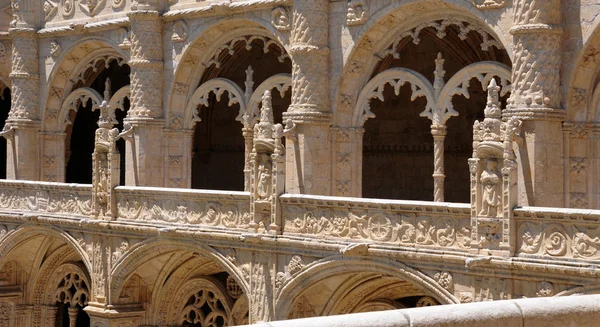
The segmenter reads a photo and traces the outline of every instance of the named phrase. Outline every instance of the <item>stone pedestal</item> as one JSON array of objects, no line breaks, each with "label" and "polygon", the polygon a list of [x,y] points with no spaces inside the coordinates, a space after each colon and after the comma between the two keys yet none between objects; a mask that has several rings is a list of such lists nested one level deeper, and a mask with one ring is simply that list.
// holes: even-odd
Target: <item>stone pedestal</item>
[{"label": "stone pedestal", "polygon": [[138,305],[128,305],[112,306],[108,307],[103,304],[94,302],[90,302],[84,309],[90,318],[90,326],[102,326],[106,327],[129,326],[139,326],[145,311]]}]

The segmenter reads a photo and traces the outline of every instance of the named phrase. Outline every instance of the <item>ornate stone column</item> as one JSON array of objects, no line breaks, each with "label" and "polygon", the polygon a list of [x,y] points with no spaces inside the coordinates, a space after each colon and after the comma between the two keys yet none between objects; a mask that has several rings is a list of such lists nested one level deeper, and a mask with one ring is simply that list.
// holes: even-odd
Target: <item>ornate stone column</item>
[{"label": "ornate stone column", "polygon": [[286,170],[286,193],[319,194],[326,195],[331,194],[331,169],[329,132],[332,116],[330,111],[329,88],[328,8],[328,0],[299,0],[294,2],[293,13],[293,25],[291,33],[289,52],[292,58],[292,95],[291,104],[288,110],[284,115],[284,121],[292,120],[296,126],[297,138],[293,141],[286,142],[287,151]]},{"label": "ornate stone column", "polygon": [[434,171],[433,175],[434,183],[434,201],[439,202],[444,202],[444,183],[445,179],[444,164],[444,140],[447,133],[447,129],[445,125],[431,125],[431,133],[433,137],[434,143]]},{"label": "ornate stone column", "polygon": [[34,29],[27,27],[14,27],[9,29],[12,39],[12,70],[10,75],[12,79],[12,86],[11,109],[4,130],[0,135],[7,139],[7,179],[35,180],[39,179],[39,160],[38,131],[40,126],[39,117],[39,77],[38,54],[38,39]]},{"label": "ornate stone column", "polygon": [[162,150],[164,121],[162,104],[163,96],[163,87],[162,24],[157,10],[153,7],[146,4],[139,4],[137,10],[127,13],[131,23],[131,57],[129,62],[131,69],[131,107],[126,121],[132,128],[131,138],[127,144],[126,155],[126,184],[142,186],[163,186],[163,159]]},{"label": "ornate stone column", "polygon": [[507,108],[503,114],[504,118],[516,117],[524,121],[523,132],[527,135],[525,144],[520,149],[518,155],[520,175],[519,181],[521,190],[520,205],[528,205],[558,207],[565,206],[564,200],[562,146],[561,122],[565,116],[565,111],[560,108],[560,92],[559,88],[561,55],[561,17],[559,0],[538,1],[534,0],[515,0],[514,5],[514,26],[510,31],[513,36],[513,57],[512,91]]}]

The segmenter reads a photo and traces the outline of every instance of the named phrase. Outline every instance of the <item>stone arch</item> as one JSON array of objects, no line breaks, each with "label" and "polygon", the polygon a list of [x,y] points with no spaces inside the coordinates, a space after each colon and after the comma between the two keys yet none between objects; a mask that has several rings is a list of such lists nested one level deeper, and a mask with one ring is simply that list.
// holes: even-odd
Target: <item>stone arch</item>
[{"label": "stone arch", "polygon": [[[68,233],[55,227],[32,224],[26,224],[18,228],[7,233],[4,238],[0,240],[0,258],[5,258],[16,248],[23,243],[32,238],[41,235],[47,235],[60,240],[69,245],[81,259],[87,271],[92,271],[92,265],[87,253],[83,248],[80,242]],[[0,268],[6,261],[0,261]]]},{"label": "stone arch", "polygon": [[199,86],[194,92],[187,103],[184,115],[184,129],[193,129],[195,123],[199,121],[199,117],[197,113],[197,109],[199,105],[208,106],[208,98],[211,93],[215,95],[218,101],[220,101],[223,94],[227,91],[229,98],[228,106],[230,107],[235,104],[239,104],[239,112],[236,118],[237,121],[241,121],[242,116],[246,111],[246,103],[244,99],[244,92],[233,82],[224,78],[214,78]]},{"label": "stone arch", "polygon": [[82,87],[75,90],[68,95],[63,102],[61,109],[58,114],[58,122],[63,122],[61,127],[63,131],[69,125],[73,123],[69,118],[70,111],[78,111],[80,106],[85,106],[90,100],[92,107],[92,111],[97,109],[102,102],[102,96],[95,90],[91,88],[86,87]]},{"label": "stone arch", "polygon": [[245,294],[249,294],[249,285],[242,275],[241,271],[229,260],[215,249],[198,242],[187,242],[152,238],[143,242],[139,243],[132,247],[115,263],[111,271],[112,280],[110,285],[111,295],[110,303],[117,303],[119,295],[124,284],[131,275],[135,273],[136,269],[141,265],[159,255],[171,252],[178,252],[195,253],[207,258],[221,267],[227,273],[234,278]]},{"label": "stone arch", "polygon": [[126,99],[130,99],[131,94],[130,85],[127,85],[122,87],[116,92],[111,97],[109,103],[109,107],[113,108],[116,110],[120,110],[124,112],[125,111],[124,104],[124,100]]},{"label": "stone arch", "polygon": [[246,114],[251,118],[256,121],[258,119],[259,111],[259,105],[262,101],[262,97],[265,92],[263,91],[276,89],[280,94],[283,99],[284,93],[291,89],[292,78],[291,74],[276,74],[269,78],[263,82],[255,89],[250,98],[247,104],[246,109]]},{"label": "stone arch", "polygon": [[115,41],[109,38],[96,35],[82,38],[63,51],[56,61],[58,64],[54,66],[48,77],[48,84],[41,99],[41,107],[43,111],[42,130],[47,131],[59,131],[60,126],[60,122],[56,119],[58,110],[62,107],[63,100],[68,96],[73,86],[77,76],[83,73],[89,68],[89,64],[101,57],[111,57],[126,63],[129,58],[129,54],[121,49]]},{"label": "stone arch", "polygon": [[204,73],[209,66],[202,63],[208,63],[223,44],[243,35],[252,35],[274,40],[276,45],[283,49],[288,37],[273,27],[271,23],[258,19],[247,18],[249,19],[236,19],[221,21],[211,25],[201,27],[193,31],[188,38],[189,42],[184,49],[177,63],[172,81],[169,86],[166,94],[169,111],[166,115],[170,126],[175,116],[184,114],[178,110],[183,110],[184,106],[190,99],[195,89],[199,84]]},{"label": "stone arch", "polygon": [[335,125],[342,126],[352,126],[352,116],[348,114],[354,106],[358,95],[356,90],[361,90],[370,78],[373,71],[379,60],[377,55],[389,46],[398,35],[405,34],[412,29],[417,27],[421,24],[451,17],[457,21],[463,21],[470,24],[477,24],[477,27],[494,39],[498,45],[504,48],[511,55],[509,38],[500,29],[492,27],[485,22],[486,16],[472,5],[470,1],[458,1],[454,4],[436,2],[428,0],[415,0],[401,3],[395,2],[372,14],[370,18],[357,34],[355,45],[344,55],[345,63],[342,70],[340,86],[336,93],[336,100],[334,106],[335,113],[334,117]]},{"label": "stone arch", "polygon": [[302,294],[306,290],[312,285],[328,277],[346,273],[351,273],[372,272],[399,278],[419,287],[423,289],[427,294],[443,304],[452,304],[460,302],[450,292],[439,285],[432,278],[417,270],[396,261],[381,259],[373,259],[345,257],[338,255],[329,257],[323,259],[312,263],[303,268],[297,275],[283,283],[277,292],[275,304],[277,315],[276,319],[286,319],[291,311],[295,302]]},{"label": "stone arch", "polygon": [[377,98],[383,101],[383,95],[384,87],[388,84],[394,88],[396,95],[398,95],[401,87],[407,83],[410,84],[412,92],[411,99],[413,101],[419,97],[425,97],[427,101],[427,106],[426,111],[431,109],[435,104],[435,98],[434,91],[429,81],[424,76],[417,72],[404,68],[391,68],[379,74],[369,81],[359,95],[353,114],[352,125],[356,127],[361,127],[367,119],[376,117],[370,110],[369,100]]},{"label": "stone arch", "polygon": [[596,122],[600,120],[599,100],[600,96],[600,48],[596,45],[600,43],[600,23],[594,21],[594,31],[588,38],[579,51],[573,56],[578,59],[572,61],[571,67],[572,71],[567,80],[568,87],[564,101],[567,111],[567,120],[572,121]]}]

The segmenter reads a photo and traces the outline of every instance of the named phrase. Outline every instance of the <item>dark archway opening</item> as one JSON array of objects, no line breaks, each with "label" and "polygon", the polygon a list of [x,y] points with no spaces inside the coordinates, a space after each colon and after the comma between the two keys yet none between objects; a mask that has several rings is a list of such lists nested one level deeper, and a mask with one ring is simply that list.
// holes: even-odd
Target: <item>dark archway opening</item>
[{"label": "dark archway opening", "polygon": [[[210,189],[240,191],[244,190],[245,143],[242,133],[243,124],[235,120],[239,112],[239,107],[235,105],[231,107],[227,107],[228,93],[222,96],[221,101],[217,102],[215,96],[211,94],[208,107],[201,107],[197,109],[202,120],[196,124],[194,131],[192,155],[191,188],[196,189]],[[199,85],[217,77],[229,79],[245,91],[246,71],[250,65],[253,70],[254,89],[271,76],[282,73],[291,73],[291,60],[287,58],[280,62],[278,58],[282,55],[280,48],[274,45],[269,46],[269,51],[265,54],[263,41],[257,39],[251,42],[252,46],[249,50],[244,41],[236,42],[234,54],[230,55],[227,51],[223,51],[219,57],[222,64],[218,69],[214,64],[206,70]],[[275,123],[282,123],[282,113],[287,110],[291,102],[291,93],[288,89],[283,98],[278,92],[272,92],[272,100]]]},{"label": "dark archway opening", "polygon": [[[0,86],[0,131],[4,128],[10,110],[11,104],[11,94],[10,89],[6,88],[2,89]],[[0,137],[0,179],[6,179],[7,173],[7,141],[4,137]]]},{"label": "dark archway opening", "polygon": [[[71,183],[76,183],[91,184],[92,180],[92,154],[94,150],[95,134],[97,127],[97,123],[100,113],[98,110],[92,111],[91,104],[89,101],[85,106],[81,106],[77,112],[73,111],[69,112],[70,120],[74,123],[67,128],[66,147],[66,182]],[[106,79],[110,77],[111,85],[111,94],[113,94],[123,87],[130,84],[129,76],[130,72],[129,66],[125,65],[119,66],[117,62],[112,60],[107,69],[101,61],[101,68],[95,77],[89,78],[94,81],[88,86],[102,94],[104,93]],[[125,181],[125,141],[121,139],[117,141],[117,148],[120,154],[120,185],[124,185]],[[117,128],[123,131],[123,121],[127,114],[130,105],[127,99],[123,102],[125,111],[116,110],[115,115],[118,121]]]},{"label": "dark archway opening", "polygon": [[[402,89],[398,97],[388,85],[384,92],[385,101],[371,100],[371,110],[377,117],[366,122],[363,142],[362,197],[433,201],[433,172],[434,168],[433,139],[430,126],[431,122],[428,118],[420,117],[420,113],[424,111],[426,103],[422,97],[412,102],[410,88],[407,83]],[[474,31],[469,32],[466,39],[461,40],[459,27],[451,25],[446,28],[446,36],[440,39],[435,29],[430,27],[423,29],[419,36],[420,42],[415,45],[409,36],[398,44],[399,59],[389,55],[381,60],[374,71],[372,77],[390,68],[400,67],[408,68],[421,74],[433,84],[437,56],[440,52],[444,60],[444,78],[446,82],[461,69],[473,63],[484,61],[496,61],[511,66],[510,59],[505,50],[489,47],[487,51],[481,50],[482,36]],[[459,96],[453,98],[454,109],[459,112],[459,116],[450,118],[447,124],[447,134],[444,146],[445,176],[445,201],[466,203],[470,201],[468,160],[472,152],[472,124],[477,119],[482,120],[487,97],[478,80],[473,80],[469,87],[470,99]]]},{"label": "dark archway opening", "polygon": [[[69,305],[61,303],[56,303],[57,307],[58,307],[56,316],[55,327],[70,327],[70,319],[68,311]],[[90,317],[83,309],[79,304],[75,307],[78,309],[75,327],[90,327]]]}]

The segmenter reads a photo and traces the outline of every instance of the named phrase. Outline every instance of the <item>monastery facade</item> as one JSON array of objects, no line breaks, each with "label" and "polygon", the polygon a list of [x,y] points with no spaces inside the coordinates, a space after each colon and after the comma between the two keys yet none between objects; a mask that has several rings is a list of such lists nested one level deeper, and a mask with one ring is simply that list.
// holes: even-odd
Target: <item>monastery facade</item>
[{"label": "monastery facade", "polygon": [[600,135],[600,6],[589,0],[35,0],[0,0],[0,275],[0,326],[132,327],[137,326],[230,326],[278,320],[484,301],[600,293]]}]

